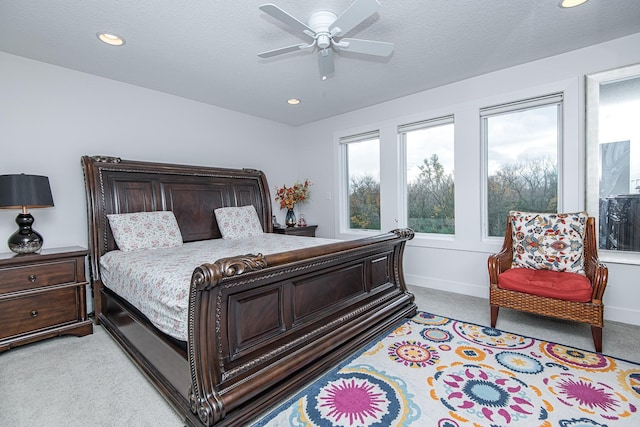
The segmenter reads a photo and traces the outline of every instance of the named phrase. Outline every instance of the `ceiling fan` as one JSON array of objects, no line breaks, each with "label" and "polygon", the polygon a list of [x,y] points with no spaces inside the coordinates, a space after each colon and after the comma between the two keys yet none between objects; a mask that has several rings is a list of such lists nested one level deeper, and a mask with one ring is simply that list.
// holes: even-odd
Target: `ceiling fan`
[{"label": "ceiling fan", "polygon": [[339,16],[330,11],[324,10],[317,11],[313,13],[306,24],[286,12],[272,3],[261,5],[259,9],[312,39],[310,43],[303,43],[263,52],[257,55],[262,58],[268,58],[282,54],[300,50],[318,48],[318,59],[321,79],[325,80],[334,73],[334,62],[333,58],[334,50],[338,52],[342,50],[352,52],[383,57],[388,57],[393,51],[395,44],[391,43],[342,37],[366,19],[378,11],[381,6],[377,0],[357,0]]}]

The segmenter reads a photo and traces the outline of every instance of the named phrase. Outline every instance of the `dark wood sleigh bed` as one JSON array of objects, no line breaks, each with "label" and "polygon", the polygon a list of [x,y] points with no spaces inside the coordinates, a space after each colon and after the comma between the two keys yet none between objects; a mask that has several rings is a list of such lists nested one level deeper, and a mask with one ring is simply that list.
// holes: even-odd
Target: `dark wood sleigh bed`
[{"label": "dark wood sleigh bed", "polygon": [[113,337],[189,425],[241,425],[246,424],[405,318],[415,315],[414,297],[406,289],[401,262],[405,245],[413,236],[412,230],[398,230],[373,237],[269,255],[238,255],[195,267],[190,286],[188,341],[182,342],[160,332],[134,307],[102,284],[99,257],[117,247],[108,225],[107,214],[165,210],[173,211],[185,242],[222,238],[213,213],[217,207],[254,205],[265,232],[272,232],[270,191],[264,174],[258,170],[214,168],[131,161],[101,156],[82,156],[82,164],[85,178],[89,228],[90,274],[94,298],[95,318]]}]

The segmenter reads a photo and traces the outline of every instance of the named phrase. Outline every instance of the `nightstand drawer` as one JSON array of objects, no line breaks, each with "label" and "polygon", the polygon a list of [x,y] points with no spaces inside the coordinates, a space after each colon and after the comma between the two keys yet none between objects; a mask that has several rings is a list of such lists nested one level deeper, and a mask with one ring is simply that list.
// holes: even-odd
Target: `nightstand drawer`
[{"label": "nightstand drawer", "polygon": [[8,337],[22,334],[44,328],[77,321],[78,317],[77,287],[70,287],[48,292],[43,292],[29,296],[11,299],[0,302],[0,340]]},{"label": "nightstand drawer", "polygon": [[4,293],[8,293],[37,288],[54,284],[70,283],[76,281],[76,263],[75,259],[70,259],[64,261],[26,266],[19,266],[0,270],[0,292]]}]

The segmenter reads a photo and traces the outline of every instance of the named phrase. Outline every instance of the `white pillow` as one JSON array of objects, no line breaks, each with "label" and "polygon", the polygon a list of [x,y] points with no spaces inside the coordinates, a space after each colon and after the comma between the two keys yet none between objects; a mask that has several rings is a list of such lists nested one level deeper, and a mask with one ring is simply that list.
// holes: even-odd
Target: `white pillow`
[{"label": "white pillow", "polygon": [[254,236],[262,234],[263,230],[255,208],[252,204],[248,206],[219,208],[214,211],[220,232],[221,232],[223,239],[233,239]]},{"label": "white pillow", "polygon": [[143,212],[107,215],[114,238],[119,249],[123,251],[129,251],[143,249],[152,249],[174,247],[179,246],[183,244],[181,233],[174,214],[170,211],[155,211],[153,212]]}]

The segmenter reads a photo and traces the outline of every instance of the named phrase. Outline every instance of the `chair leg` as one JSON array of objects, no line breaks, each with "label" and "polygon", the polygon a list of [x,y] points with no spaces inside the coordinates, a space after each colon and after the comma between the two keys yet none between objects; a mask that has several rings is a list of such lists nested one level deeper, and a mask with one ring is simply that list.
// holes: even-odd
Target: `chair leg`
[{"label": "chair leg", "polygon": [[495,328],[497,320],[499,310],[499,306],[491,304],[490,306],[491,314],[491,327],[494,328]]},{"label": "chair leg", "polygon": [[591,329],[594,343],[595,349],[596,352],[601,353],[602,351],[602,327],[591,325]]}]

